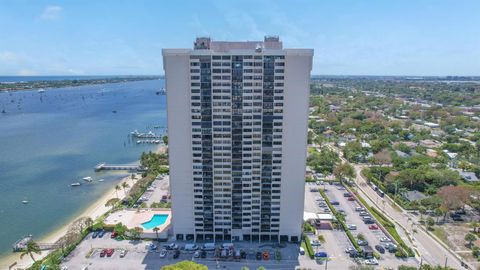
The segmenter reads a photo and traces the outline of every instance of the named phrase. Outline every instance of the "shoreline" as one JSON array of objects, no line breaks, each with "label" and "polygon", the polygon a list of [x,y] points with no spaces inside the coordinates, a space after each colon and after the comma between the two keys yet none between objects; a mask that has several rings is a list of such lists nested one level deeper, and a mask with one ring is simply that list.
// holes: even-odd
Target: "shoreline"
[{"label": "shoreline", "polygon": [[[70,225],[76,220],[81,217],[90,217],[94,220],[104,214],[112,208],[106,207],[105,204],[110,198],[117,198],[116,193],[115,186],[127,182],[131,187],[131,176],[124,176],[116,184],[109,189],[99,198],[93,203],[89,205],[83,210],[79,210],[79,214],[75,215],[69,220],[46,235],[40,238],[35,240],[36,242],[53,243],[55,242],[66,233]],[[15,267],[24,268],[30,267],[33,263],[30,256],[26,256],[22,259],[20,259],[20,253],[16,252],[6,256],[0,260],[0,269],[6,269],[16,262],[17,263]],[[36,260],[46,257],[51,251],[47,250],[43,251],[41,255],[34,255]],[[118,190],[118,197],[121,201],[125,196],[123,190]],[[137,175],[136,176],[135,180],[138,180]]]}]

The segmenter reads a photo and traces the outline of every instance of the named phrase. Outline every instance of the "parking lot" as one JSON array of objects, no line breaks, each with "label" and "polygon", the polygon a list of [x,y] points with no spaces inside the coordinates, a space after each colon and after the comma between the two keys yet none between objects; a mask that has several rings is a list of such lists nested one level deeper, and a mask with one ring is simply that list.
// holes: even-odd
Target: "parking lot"
[{"label": "parking lot", "polygon": [[[326,242],[319,247],[313,247],[315,252],[323,251],[327,253],[330,259],[328,266],[329,269],[346,269],[350,266],[355,265],[354,261],[345,253],[345,249],[350,246],[351,246],[349,240],[344,232],[340,230],[317,230],[317,235],[322,233]],[[320,198],[322,198],[319,192],[311,192],[311,189],[317,189],[322,186],[313,183],[307,183],[305,187],[305,212],[324,213],[323,209],[318,206]],[[318,239],[316,235],[308,235],[312,241]]]},{"label": "parking lot", "polygon": [[159,176],[153,181],[151,185],[145,192],[139,200],[139,204],[143,202],[147,204],[148,208],[152,203],[157,202],[157,203],[163,201],[168,198],[169,194],[169,175],[164,175],[166,176]]},{"label": "parking lot", "polygon": [[380,266],[389,267],[395,267],[401,264],[416,266],[417,264],[416,260],[412,258],[407,260],[399,259],[395,257],[394,253],[390,253],[385,247],[392,241],[385,241],[389,239],[380,228],[376,229],[372,228],[377,226],[371,226],[374,224],[365,224],[360,213],[362,211],[356,211],[356,207],[361,207],[363,206],[354,200],[351,201],[343,194],[348,192],[342,185],[325,185],[326,192],[325,193],[331,202],[338,202],[340,205],[333,205],[338,211],[343,210],[345,214],[346,225],[355,225],[357,229],[349,229],[356,238],[361,233],[373,250],[378,252],[375,247],[378,245],[385,249],[385,253],[381,254],[381,259],[378,261]]},{"label": "parking lot", "polygon": [[[268,269],[294,269],[300,265],[298,250],[300,245],[294,244],[287,244],[283,247],[277,247],[272,243],[259,243],[235,242],[234,245],[235,250],[241,250],[245,252],[245,258],[234,259],[233,257],[223,258],[216,256],[214,251],[208,251],[205,258],[194,258],[194,251],[180,250],[179,258],[174,258],[174,251],[168,251],[166,256],[161,258],[160,253],[169,242],[162,243],[146,241],[118,241],[110,238],[110,234],[108,233],[102,238],[98,238],[92,239],[91,234],[65,259],[62,265],[70,269],[82,269],[87,266],[90,269],[153,269],[158,270],[163,266],[186,260],[192,260],[202,264],[206,265],[211,269],[219,268],[228,269],[239,269],[244,266],[255,269],[262,265]],[[111,257],[100,257],[100,252],[106,248],[114,248],[115,250]],[[257,252],[267,252],[271,255],[268,260],[262,259],[259,260],[255,257]],[[151,250],[145,245],[152,243],[157,246],[155,250]],[[275,252],[279,252],[282,255],[280,260],[275,260]],[[188,242],[176,241],[181,248]],[[122,259],[120,256],[121,250],[126,250],[126,254]],[[216,243],[216,247],[220,247],[221,243]]]}]

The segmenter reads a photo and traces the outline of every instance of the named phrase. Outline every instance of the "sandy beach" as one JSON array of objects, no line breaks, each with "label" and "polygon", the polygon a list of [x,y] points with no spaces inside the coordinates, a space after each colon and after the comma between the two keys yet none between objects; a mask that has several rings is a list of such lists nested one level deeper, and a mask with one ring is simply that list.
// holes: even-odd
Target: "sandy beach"
[{"label": "sandy beach", "polygon": [[[77,215],[73,219],[59,227],[58,229],[44,237],[40,239],[35,239],[35,241],[45,243],[54,243],[67,232],[69,226],[77,219],[81,217],[89,217],[94,220],[104,214],[112,208],[104,206],[108,200],[112,198],[117,198],[116,189],[114,184],[107,192],[94,203]],[[32,265],[33,263],[32,259],[28,256],[24,256],[24,258],[20,260],[20,253],[13,253],[9,256],[8,256],[0,261],[0,269],[9,269],[10,266],[16,262],[17,264],[10,269],[22,268],[26,268]],[[117,184],[121,186],[123,182],[127,182],[132,187],[132,181],[130,176],[122,178]],[[42,251],[42,255],[34,255],[35,259],[40,259],[46,256],[50,251]],[[118,193],[118,198],[122,199],[126,196],[122,189]]]}]

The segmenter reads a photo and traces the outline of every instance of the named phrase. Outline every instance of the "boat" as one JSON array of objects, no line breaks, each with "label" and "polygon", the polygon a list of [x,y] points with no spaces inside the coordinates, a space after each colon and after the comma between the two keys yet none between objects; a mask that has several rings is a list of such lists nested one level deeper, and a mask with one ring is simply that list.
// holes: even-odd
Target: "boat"
[{"label": "boat", "polygon": [[91,182],[93,181],[93,178],[89,176],[87,177],[82,178],[84,181]]},{"label": "boat", "polygon": [[44,93],[45,91],[43,88],[41,89],[40,90],[39,88],[38,93]]},{"label": "boat", "polygon": [[30,202],[27,200],[23,200],[22,203],[24,204],[28,204]]},{"label": "boat", "polygon": [[101,182],[104,182],[104,179],[100,179],[97,181]]},{"label": "boat", "polygon": [[82,184],[78,182],[74,182],[76,183],[72,183],[71,186],[76,187],[74,186],[79,186]]}]

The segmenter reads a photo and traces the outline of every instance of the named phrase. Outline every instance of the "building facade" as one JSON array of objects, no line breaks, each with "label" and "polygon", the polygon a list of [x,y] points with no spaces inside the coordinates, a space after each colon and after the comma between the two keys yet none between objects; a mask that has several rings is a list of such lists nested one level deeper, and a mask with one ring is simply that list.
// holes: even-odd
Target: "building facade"
[{"label": "building facade", "polygon": [[284,49],[278,37],[266,37],[263,42],[218,42],[205,38],[197,38],[193,49],[163,49],[167,96],[167,103],[173,234],[178,240],[213,241],[296,241],[300,240],[303,215],[309,88],[313,49]]}]

